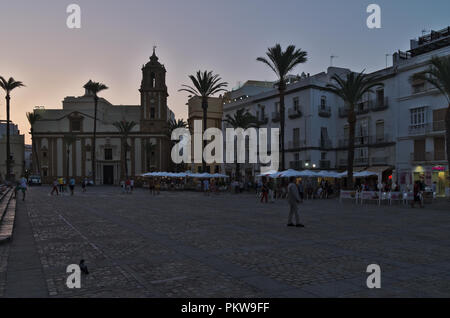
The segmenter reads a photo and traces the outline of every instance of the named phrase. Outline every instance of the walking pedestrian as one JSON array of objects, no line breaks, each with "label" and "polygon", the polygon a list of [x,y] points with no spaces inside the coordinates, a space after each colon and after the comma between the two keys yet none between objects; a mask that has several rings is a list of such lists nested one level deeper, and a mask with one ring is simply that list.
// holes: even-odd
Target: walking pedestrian
[{"label": "walking pedestrian", "polygon": [[[287,227],[288,226],[304,227],[304,225],[299,223],[298,206],[301,200],[300,198],[298,189],[296,184],[295,183],[295,177],[291,177],[290,182],[288,186],[288,201],[290,208]],[[292,219],[295,215],[296,224],[294,225],[292,221]]]},{"label": "walking pedestrian", "polygon": [[56,191],[56,195],[58,196],[59,195],[58,192],[58,184],[59,184],[57,179],[56,178],[53,182],[53,187],[51,193],[52,196],[55,191]]},{"label": "walking pedestrian", "polygon": [[86,178],[82,181],[81,185],[82,187],[82,191],[83,193],[86,192],[87,181]]},{"label": "walking pedestrian", "polygon": [[267,184],[267,182],[264,178],[262,186],[262,191],[261,202],[262,204],[265,199],[265,203],[268,203],[268,196],[269,188]]},{"label": "walking pedestrian", "polygon": [[20,188],[22,192],[22,201],[25,201],[25,199],[27,188],[27,179],[24,177],[22,177],[20,181]]},{"label": "walking pedestrian", "polygon": [[69,186],[71,194],[72,197],[74,195],[75,181],[75,180],[72,176],[71,179],[69,181]]}]

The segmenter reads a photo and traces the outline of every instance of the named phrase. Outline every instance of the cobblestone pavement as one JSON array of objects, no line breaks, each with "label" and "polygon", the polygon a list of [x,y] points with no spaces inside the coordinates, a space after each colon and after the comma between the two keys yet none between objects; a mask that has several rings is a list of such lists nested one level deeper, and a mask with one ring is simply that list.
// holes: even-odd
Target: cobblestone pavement
[{"label": "cobblestone pavement", "polygon": [[[227,194],[206,196],[200,193],[186,192],[163,192],[158,196],[150,196],[148,192],[138,188],[132,195],[123,195],[117,187],[103,187],[89,188],[87,193],[78,193],[74,196],[49,196],[50,188],[45,186],[30,189],[26,203],[18,202],[18,208],[27,211],[49,297],[388,297],[450,297],[450,206],[448,202],[440,202],[424,209],[368,205],[362,207],[349,203],[340,203],[336,200],[307,201],[301,205],[301,218],[306,228],[286,228],[288,207],[285,201],[268,204],[258,203],[254,195],[246,194],[239,195]],[[82,276],[81,289],[67,289],[66,284],[66,266],[85,258],[91,274]],[[15,283],[7,280],[7,256],[10,248],[9,243],[0,245],[0,297]],[[368,289],[366,284],[368,264],[378,264],[381,268],[381,289]]]}]

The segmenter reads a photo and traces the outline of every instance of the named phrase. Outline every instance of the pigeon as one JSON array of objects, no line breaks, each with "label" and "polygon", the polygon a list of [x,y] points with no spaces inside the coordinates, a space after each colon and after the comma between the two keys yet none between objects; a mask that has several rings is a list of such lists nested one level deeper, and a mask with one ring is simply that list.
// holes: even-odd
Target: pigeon
[{"label": "pigeon", "polygon": [[82,272],[87,275],[88,273],[89,275],[89,272],[87,266],[86,267],[85,262],[83,258],[82,260],[80,260],[79,266]]}]

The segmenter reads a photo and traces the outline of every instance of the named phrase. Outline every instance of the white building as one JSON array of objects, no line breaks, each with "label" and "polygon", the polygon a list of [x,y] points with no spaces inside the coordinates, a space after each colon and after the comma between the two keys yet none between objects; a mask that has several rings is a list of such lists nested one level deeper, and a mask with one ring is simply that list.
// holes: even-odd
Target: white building
[{"label": "white building", "polygon": [[[405,53],[400,51],[393,55],[393,66],[370,74],[378,77],[384,86],[367,95],[357,106],[357,116],[354,165],[356,171],[367,169],[382,174],[385,179],[391,177],[404,186],[422,177],[428,186],[436,181],[439,195],[445,193],[445,178],[448,172],[445,150],[445,127],[443,119],[448,105],[446,99],[437,90],[422,82],[411,82],[412,75],[429,67],[429,62],[432,56],[445,56],[450,54],[450,33],[448,28],[411,41],[411,50]],[[303,74],[299,77],[290,77],[285,96],[285,168],[302,169],[318,169],[345,170],[347,163],[348,125],[343,101],[326,88],[335,73],[344,75],[351,70],[329,66],[326,72],[310,76]],[[263,123],[262,127],[279,127],[279,98],[277,89],[273,85],[270,89],[263,87],[250,89],[247,84],[229,93],[230,98],[224,100],[224,118],[242,108],[247,109]],[[241,175],[254,176],[259,172],[259,165],[241,165]],[[235,165],[224,164],[224,173],[235,174]]]}]

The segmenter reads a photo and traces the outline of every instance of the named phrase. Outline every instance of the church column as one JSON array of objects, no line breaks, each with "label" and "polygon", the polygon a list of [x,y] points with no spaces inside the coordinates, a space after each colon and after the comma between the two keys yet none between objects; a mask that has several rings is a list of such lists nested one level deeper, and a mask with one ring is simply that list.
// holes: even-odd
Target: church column
[{"label": "church column", "polygon": [[130,155],[131,167],[131,171],[130,175],[133,177],[136,175],[135,170],[135,139],[136,138],[132,137],[130,139],[131,148],[130,149]]}]

